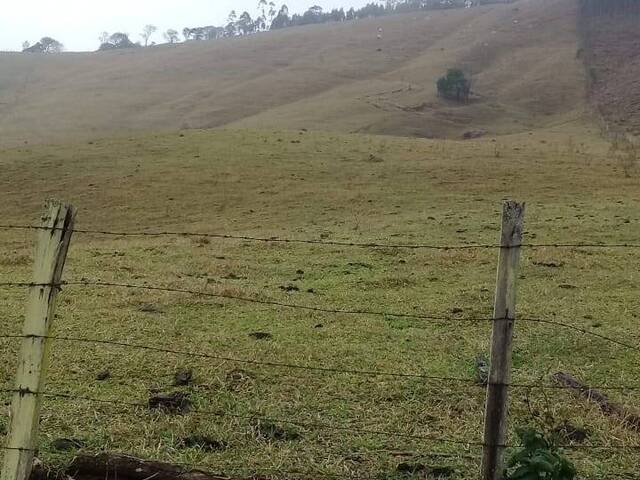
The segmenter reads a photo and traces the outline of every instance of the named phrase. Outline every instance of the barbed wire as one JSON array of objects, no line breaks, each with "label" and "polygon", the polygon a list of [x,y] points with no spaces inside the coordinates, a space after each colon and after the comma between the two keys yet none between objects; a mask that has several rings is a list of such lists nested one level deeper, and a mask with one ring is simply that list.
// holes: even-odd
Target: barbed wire
[{"label": "barbed wire", "polygon": [[[439,250],[444,251],[453,250],[486,249],[537,248],[618,248],[640,249],[640,244],[624,242],[610,243],[592,243],[588,242],[568,243],[559,242],[543,243],[524,243],[512,246],[503,246],[496,244],[471,244],[449,245],[425,244],[389,244],[373,242],[363,242],[317,239],[299,239],[275,237],[265,237],[216,233],[198,232],[165,231],[149,232],[130,232],[82,229],[72,229],[71,232],[79,234],[121,237],[186,237],[209,238],[270,243],[303,244],[383,249],[383,248]],[[0,230],[58,230],[62,228],[28,225],[0,225]]]},{"label": "barbed wire", "polygon": [[[266,367],[311,371],[323,373],[331,373],[370,377],[377,377],[416,378],[424,380],[430,380],[454,383],[468,384],[469,386],[484,389],[490,384],[510,388],[562,390],[577,390],[577,388],[569,386],[539,383],[535,384],[519,383],[506,383],[494,382],[480,383],[474,379],[458,377],[431,375],[416,373],[382,371],[378,370],[366,370],[321,366],[305,365],[246,359],[216,355],[200,352],[187,351],[143,344],[136,344],[122,341],[72,337],[17,334],[13,335],[0,335],[1,339],[15,339],[38,338],[64,342],[97,344],[165,353],[194,358],[202,358],[241,364],[247,364]],[[590,386],[588,390],[628,391],[635,391],[640,390],[640,385],[598,385]]]},{"label": "barbed wire", "polygon": [[[455,322],[478,323],[515,320],[514,318],[478,317],[461,317],[430,314],[367,310],[363,309],[340,309],[287,303],[271,300],[264,300],[222,293],[207,292],[180,288],[98,281],[65,281],[58,283],[6,282],[0,283],[0,287],[43,287],[60,288],[64,286],[104,287],[132,289],[173,293],[180,293],[213,298],[219,298],[263,305],[317,312],[328,314],[363,315],[416,319],[425,320],[432,323]],[[517,321],[551,325],[571,330],[633,350],[640,351],[640,346],[632,344],[589,330],[556,320],[525,316],[517,318]]]},{"label": "barbed wire", "polygon": [[[312,430],[345,431],[353,433],[393,437],[460,445],[473,446],[483,446],[483,442],[461,440],[427,435],[421,435],[403,432],[360,428],[344,425],[335,425],[319,422],[309,422],[272,417],[259,412],[251,412],[251,414],[239,414],[218,410],[201,410],[192,410],[184,413],[191,414],[232,418],[244,420],[257,421],[273,424],[289,425]],[[87,402],[148,409],[149,404],[109,399],[101,399],[80,395],[65,393],[44,391],[38,392],[24,389],[6,389],[1,391],[16,393],[23,395],[40,395],[44,397],[83,401]]]},{"label": "barbed wire", "polygon": [[0,283],[0,287],[52,287],[59,288],[63,286],[105,287],[133,289],[171,293],[180,293],[198,296],[232,300],[249,303],[310,311],[323,313],[353,315],[366,315],[388,317],[410,318],[440,322],[448,322],[453,321],[477,323],[482,322],[491,322],[496,320],[492,317],[456,317],[452,315],[443,315],[369,310],[363,309],[347,309],[329,308],[288,303],[271,300],[263,300],[224,293],[206,292],[198,290],[148,285],[98,281],[66,281],[55,284],[46,283],[12,282]]},{"label": "barbed wire", "polygon": [[[261,412],[252,412],[248,414],[239,414],[217,410],[206,410],[200,409],[183,412],[189,414],[233,418],[237,419],[263,422],[278,425],[289,425],[312,430],[339,431],[345,431],[358,434],[383,436],[449,444],[482,447],[486,446],[486,442],[456,439],[431,435],[422,435],[393,430],[382,430],[363,428],[355,428],[350,425],[334,425],[322,422],[310,422],[280,418],[268,416]],[[44,391],[34,391],[24,388],[17,389],[4,389],[0,391],[15,393],[22,395],[39,395],[44,397],[113,405],[149,409],[149,404],[109,399],[102,399],[75,394]],[[640,450],[640,445],[624,445],[576,444],[566,444],[564,445],[556,445],[557,448],[571,449],[600,450],[616,451],[621,450]],[[494,445],[503,448],[522,448],[522,445],[506,444]]]}]

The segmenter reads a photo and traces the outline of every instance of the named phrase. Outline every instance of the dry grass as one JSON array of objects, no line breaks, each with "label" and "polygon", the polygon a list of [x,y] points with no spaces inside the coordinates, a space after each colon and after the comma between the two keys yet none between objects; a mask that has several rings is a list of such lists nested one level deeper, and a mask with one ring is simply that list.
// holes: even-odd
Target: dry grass
[{"label": "dry grass", "polygon": [[[406,14],[384,18],[292,29],[236,39],[149,48],[144,50],[51,56],[0,54],[0,144],[5,145],[97,138],[112,134],[193,128],[230,127],[302,129],[427,137],[461,137],[465,131],[486,130],[494,134],[520,132],[568,121],[584,111],[583,68],[575,53],[577,49],[575,2],[562,0],[521,1],[508,5],[494,5],[468,10]],[[453,65],[473,72],[476,99],[465,107],[438,100],[434,82]],[[383,28],[383,40],[376,40],[379,26]]]},{"label": "dry grass", "polygon": [[[120,230],[181,230],[340,240],[451,244],[497,242],[501,199],[509,197],[527,201],[527,241],[634,241],[640,237],[638,179],[625,177],[619,165],[607,156],[607,145],[579,131],[501,137],[499,159],[492,139],[463,142],[249,130],[245,131],[197,131],[69,145],[12,149],[1,151],[0,223],[28,223],[36,219],[44,196],[61,197],[79,206],[78,227]],[[350,426],[354,431],[335,432],[297,427],[300,440],[266,441],[247,420],[190,414],[176,416],[77,401],[46,399],[42,422],[42,455],[47,462],[64,465],[71,454],[54,451],[50,442],[59,437],[83,439],[86,451],[115,450],[158,459],[201,464],[211,471],[246,474],[275,469],[370,475],[393,479],[399,461],[455,466],[457,479],[476,478],[478,448],[360,433],[354,429],[396,430],[479,442],[484,401],[482,389],[462,390],[442,382],[301,372],[101,346],[54,343],[48,389],[116,400],[144,402],[152,390],[172,391],[171,376],[179,368],[193,368],[196,384],[186,388],[198,409],[218,409],[244,415],[256,410],[275,417]],[[459,317],[490,314],[497,252],[444,252],[271,244],[183,238],[110,238],[76,235],[65,274],[68,280],[84,278],[165,285],[313,305],[446,314],[460,308]],[[59,335],[115,339],[246,359],[474,378],[474,358],[488,349],[489,325],[436,325],[417,320],[312,313],[168,293],[70,287],[63,292],[54,332]],[[521,315],[549,317],[627,339],[638,335],[637,252],[622,250],[525,250],[518,305]],[[549,381],[549,373],[564,369],[593,384],[640,384],[636,353],[571,331],[522,322],[517,326],[514,360],[516,382]],[[600,444],[637,443],[637,434],[565,391],[517,391],[513,395],[510,428],[534,422],[528,403],[592,432],[589,441]],[[31,255],[30,233],[0,232],[3,248],[0,281],[29,279],[29,264],[16,260]],[[581,472],[592,475],[635,468],[637,452],[570,451]],[[2,331],[19,332],[24,291],[3,288],[0,314]],[[228,446],[217,453],[182,447],[180,439],[191,434],[209,435]],[[13,367],[2,371],[4,385],[11,385],[16,343],[4,341],[0,361]],[[611,397],[631,407],[638,405],[637,392],[613,392]],[[272,339],[255,340],[250,332],[270,332]],[[110,370],[109,380],[95,381],[97,373]],[[297,285],[299,292],[284,293],[280,286]]]}]

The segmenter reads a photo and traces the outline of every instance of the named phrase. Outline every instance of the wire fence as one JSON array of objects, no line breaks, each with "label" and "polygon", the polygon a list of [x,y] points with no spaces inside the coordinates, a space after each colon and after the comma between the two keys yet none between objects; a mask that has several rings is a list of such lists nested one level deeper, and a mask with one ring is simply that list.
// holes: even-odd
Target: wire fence
[{"label": "wire fence", "polygon": [[[170,293],[177,293],[257,304],[271,306],[316,312],[327,314],[360,315],[387,317],[407,318],[427,321],[433,323],[489,323],[498,321],[511,320],[505,317],[497,318],[492,316],[462,317],[451,315],[443,315],[420,313],[413,313],[386,311],[377,311],[362,309],[343,309],[286,303],[273,300],[265,300],[222,293],[209,292],[189,289],[147,285],[140,285],[112,282],[90,281],[66,281],[56,284],[43,284],[28,282],[8,282],[0,283],[0,287],[49,287],[60,289],[64,286],[81,287],[109,287]],[[555,319],[519,316],[517,321],[550,325],[575,331],[584,335],[591,336],[628,349],[640,351],[640,346],[636,345],[567,323]]]},{"label": "wire fence", "polygon": [[[255,365],[272,369],[284,369],[309,372],[313,374],[333,374],[364,377],[383,377],[420,380],[447,383],[450,387],[463,391],[470,389],[485,389],[490,386],[509,388],[576,391],[589,398],[600,390],[625,392],[640,391],[640,385],[595,385],[584,387],[542,382],[531,383],[480,381],[474,379],[415,372],[391,371],[345,368],[323,364],[302,364],[231,357],[202,351],[190,351],[149,344],[107,339],[46,335],[3,334],[0,339],[35,340],[111,346],[124,349],[156,352],[196,359],[215,360],[238,364]],[[417,312],[403,312],[297,304],[230,294],[156,285],[84,280],[52,283],[15,282],[0,282],[1,288],[49,288],[60,290],[64,287],[87,288],[112,288],[181,294],[325,314],[369,316],[392,318],[406,318],[454,326],[464,324],[489,324],[497,322],[513,321],[515,317],[471,316]],[[211,233],[179,232],[124,232],[80,229],[73,229],[73,233],[117,237],[159,237],[172,236],[208,238],[282,244],[305,244],[332,247],[419,249],[448,251],[453,250],[524,248],[575,248],[640,249],[640,244],[628,243],[522,243],[510,247],[488,244],[448,245],[418,244],[401,244],[264,237]],[[221,410],[196,409],[188,412],[193,415],[229,418],[251,421],[261,421],[294,426],[305,429],[409,439],[427,443],[458,445],[468,447],[487,447],[485,442],[444,436],[416,434],[409,431],[383,430],[320,422],[309,422],[286,418],[275,418],[258,411],[242,414]],[[519,316],[516,321],[544,325],[585,335],[634,352],[640,351],[640,347],[626,338],[617,338],[552,318]],[[150,409],[149,403],[124,401],[45,390],[14,389],[0,389],[1,393],[28,395],[125,407],[129,409]],[[602,444],[570,442],[556,446],[568,450],[591,450],[621,452],[640,451],[640,444]],[[266,476],[289,475],[303,477],[348,478],[355,480],[373,478],[369,477],[294,471],[274,470],[252,473]],[[53,230],[46,227],[27,225],[0,225],[0,230]],[[615,472],[597,478],[639,478],[635,472]],[[38,450],[4,446],[0,449],[8,451],[34,451]],[[493,446],[504,448],[519,448],[523,445],[505,443]],[[199,469],[197,464],[176,464],[192,469]]]},{"label": "wire fence", "polygon": [[[337,246],[380,249],[388,248],[438,250],[444,251],[455,250],[477,250],[488,249],[492,250],[514,248],[595,248],[628,249],[640,249],[640,243],[634,243],[622,242],[618,243],[590,242],[564,243],[560,242],[540,243],[532,243],[528,242],[509,247],[493,244],[470,244],[448,245],[426,244],[403,244],[367,242],[338,241],[323,239],[306,239],[271,237],[262,237],[204,232],[174,231],[161,231],[153,232],[149,231],[129,232],[85,229],[68,229],[71,233],[78,234],[117,237],[189,237],[234,240],[267,243],[279,243],[304,244],[326,246]],[[0,225],[0,230],[59,230],[59,228],[52,228],[30,225]]]}]

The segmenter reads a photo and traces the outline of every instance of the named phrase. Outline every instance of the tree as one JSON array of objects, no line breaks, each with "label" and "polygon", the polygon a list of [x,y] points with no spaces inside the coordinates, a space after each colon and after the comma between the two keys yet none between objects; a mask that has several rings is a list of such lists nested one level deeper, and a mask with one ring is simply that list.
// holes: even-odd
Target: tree
[{"label": "tree", "polygon": [[262,16],[258,16],[255,20],[254,25],[254,32],[257,32],[262,31],[266,29],[266,18]]},{"label": "tree", "polygon": [[104,31],[103,31],[98,38],[100,45],[101,45],[108,42],[110,36],[108,32]]},{"label": "tree", "polygon": [[225,31],[226,30],[222,27],[208,26],[210,27],[205,27],[206,37],[207,40],[213,40],[218,39],[224,37]]},{"label": "tree", "polygon": [[254,23],[254,31],[260,31],[266,29],[266,20],[267,16],[266,12],[267,4],[268,6],[267,0],[259,0],[258,5],[258,9],[261,14],[256,19]]},{"label": "tree", "polygon": [[237,27],[241,34],[246,35],[253,33],[255,30],[255,24],[251,17],[249,13],[245,11],[242,13],[237,22]]},{"label": "tree", "polygon": [[236,36],[238,32],[237,21],[237,15],[235,11],[236,10],[232,10],[228,17],[228,22],[225,28],[225,36],[230,37]]},{"label": "tree", "polygon": [[30,46],[30,42],[28,41],[24,41],[22,44],[22,49],[23,51],[28,49]]},{"label": "tree", "polygon": [[109,36],[108,40],[100,46],[99,50],[107,50],[129,48],[133,48],[139,45],[135,44],[129,39],[128,34],[120,32],[117,32]]},{"label": "tree", "polygon": [[278,29],[285,28],[291,25],[291,19],[289,16],[289,10],[287,5],[282,5],[277,15],[273,20],[270,27],[273,30]]},{"label": "tree", "polygon": [[266,18],[266,10],[267,4],[268,6],[267,0],[259,0],[258,5],[258,9],[261,13],[264,18]]},{"label": "tree", "polygon": [[448,70],[446,75],[437,80],[437,85],[438,95],[445,98],[458,101],[467,102],[471,91],[471,82],[466,77],[463,71],[456,68]]},{"label": "tree", "polygon": [[64,49],[64,45],[60,42],[50,37],[43,37],[40,41],[33,45],[34,46],[24,48],[23,51],[25,53],[35,53],[48,54],[61,53]]},{"label": "tree", "polygon": [[277,13],[276,8],[275,10],[276,4],[272,1],[270,2],[269,3],[269,9],[268,13],[269,19],[269,25],[271,25]]},{"label": "tree", "polygon": [[171,44],[176,43],[179,41],[179,36],[178,32],[174,29],[168,29],[163,35],[166,41]]},{"label": "tree", "polygon": [[143,32],[141,34],[142,39],[143,38],[145,47],[148,46],[150,37],[157,31],[157,27],[153,25],[149,24],[143,28]]}]

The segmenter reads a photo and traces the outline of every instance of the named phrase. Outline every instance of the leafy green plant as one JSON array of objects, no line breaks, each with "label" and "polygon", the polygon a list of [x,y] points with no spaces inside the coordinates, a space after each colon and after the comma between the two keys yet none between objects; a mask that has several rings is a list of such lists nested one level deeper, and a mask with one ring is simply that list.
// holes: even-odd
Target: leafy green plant
[{"label": "leafy green plant", "polygon": [[517,430],[518,436],[523,446],[510,457],[505,475],[505,480],[573,480],[577,473],[576,468],[566,457],[563,451],[554,446],[552,442],[548,441],[543,434],[531,428]]}]

